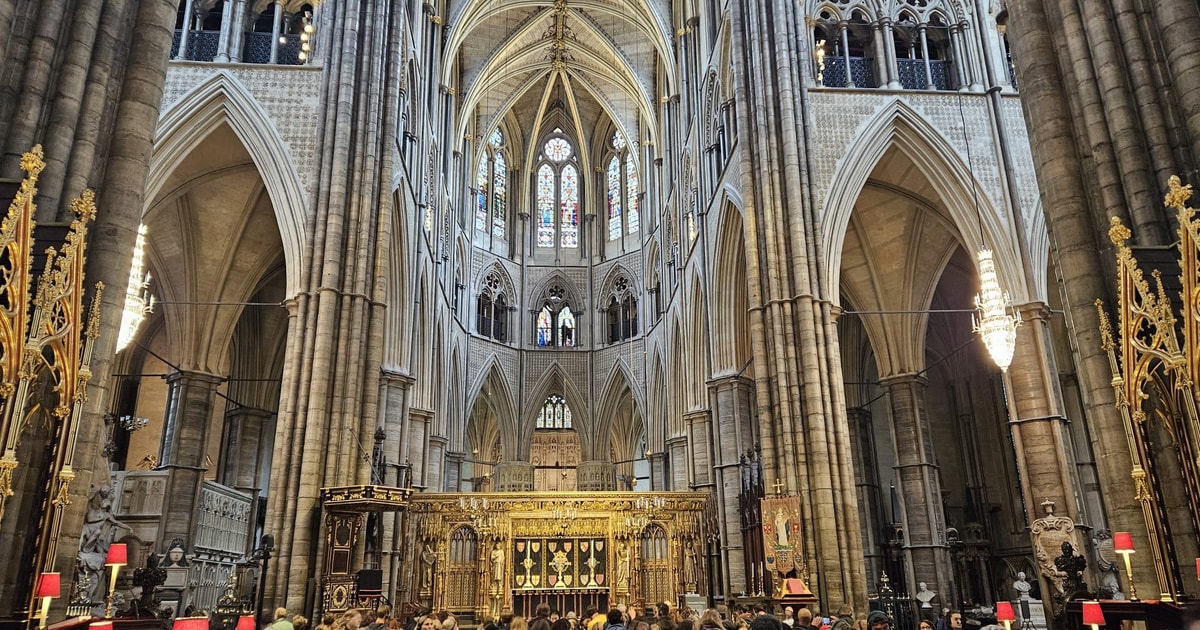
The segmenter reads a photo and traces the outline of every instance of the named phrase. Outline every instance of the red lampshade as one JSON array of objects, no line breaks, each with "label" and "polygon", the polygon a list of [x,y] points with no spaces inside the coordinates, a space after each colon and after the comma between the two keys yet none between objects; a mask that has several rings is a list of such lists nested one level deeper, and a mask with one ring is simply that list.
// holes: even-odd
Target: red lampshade
[{"label": "red lampshade", "polygon": [[60,597],[61,593],[60,586],[60,573],[43,573],[39,575],[35,590],[35,598],[46,598],[44,597],[56,598]]},{"label": "red lampshade", "polygon": [[996,613],[997,621],[1002,622],[1008,621],[1011,622],[1016,621],[1016,617],[1011,602],[1005,601],[1001,601],[996,603]]},{"label": "red lampshade", "polygon": [[1199,581],[1200,579],[1200,558],[1197,558],[1196,562],[1197,568],[1197,577]]},{"label": "red lampshade", "polygon": [[1113,537],[1114,551],[1121,553],[1131,553],[1135,551],[1132,539],[1132,536],[1130,532],[1114,532]]},{"label": "red lampshade", "polygon": [[93,622],[89,624],[90,630],[112,630],[113,624],[111,620],[102,620],[100,621]]},{"label": "red lampshade", "polygon": [[1083,601],[1082,619],[1082,623],[1086,625],[1106,625],[1106,623],[1101,606],[1099,601]]},{"label": "red lampshade", "polygon": [[254,617],[251,615],[244,615],[239,617],[235,630],[256,630],[256,623]]},{"label": "red lampshade", "polygon": [[209,619],[206,617],[185,617],[183,618],[176,618],[173,625],[172,630],[209,630]]},{"label": "red lampshade", "polygon": [[105,563],[107,565],[123,565],[127,564],[127,545],[124,543],[114,543],[109,546]]}]

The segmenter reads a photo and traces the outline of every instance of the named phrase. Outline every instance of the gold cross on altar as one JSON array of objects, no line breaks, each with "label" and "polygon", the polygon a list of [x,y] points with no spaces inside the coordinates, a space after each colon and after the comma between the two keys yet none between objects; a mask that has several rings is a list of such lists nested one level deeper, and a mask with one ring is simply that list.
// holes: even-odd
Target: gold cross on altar
[{"label": "gold cross on altar", "polygon": [[784,485],[783,479],[778,479],[772,486],[777,496],[782,494],[782,490]]}]

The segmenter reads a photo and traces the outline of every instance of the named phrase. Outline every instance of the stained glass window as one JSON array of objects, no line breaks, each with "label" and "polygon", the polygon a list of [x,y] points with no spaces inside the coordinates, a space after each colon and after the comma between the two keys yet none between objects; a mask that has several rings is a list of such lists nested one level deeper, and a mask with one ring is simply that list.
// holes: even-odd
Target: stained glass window
[{"label": "stained glass window", "polygon": [[564,398],[558,395],[549,395],[545,401],[542,409],[539,413],[536,422],[536,429],[572,429],[572,413]]},{"label": "stained glass window", "polygon": [[553,247],[555,238],[554,210],[555,186],[555,178],[552,166],[544,165],[538,170],[537,181],[537,204],[538,216],[537,245],[541,247]]},{"label": "stained glass window", "polygon": [[499,148],[503,143],[503,136],[500,130],[496,128],[489,137],[489,144],[494,148]]},{"label": "stained glass window", "polygon": [[558,345],[564,347],[573,347],[575,344],[574,336],[576,323],[575,318],[569,306],[564,306],[559,313],[559,334]]},{"label": "stained glass window", "polygon": [[621,198],[622,193],[621,180],[621,168],[619,158],[615,156],[610,159],[607,172],[608,227],[608,240],[620,239],[622,233],[621,220],[622,207]]},{"label": "stained glass window", "polygon": [[628,233],[633,234],[638,232],[640,225],[640,219],[638,203],[639,185],[638,175],[631,152],[626,155],[625,163],[626,173],[627,201],[627,229]]},{"label": "stained glass window", "polygon": [[612,145],[615,150],[620,151],[626,146],[625,140],[620,134],[619,132],[614,132],[612,140]]},{"label": "stained glass window", "polygon": [[496,152],[494,162],[494,175],[492,191],[493,196],[492,203],[492,227],[493,235],[498,238],[503,238],[505,234],[506,210],[507,168],[503,153]]},{"label": "stained glass window", "polygon": [[477,174],[476,186],[477,206],[475,220],[475,230],[486,231],[488,220],[487,201],[490,175],[489,170],[489,161],[486,155],[481,161],[479,167]]},{"label": "stained glass window", "polygon": [[556,137],[549,140],[545,146],[545,154],[547,158],[555,162],[561,162],[567,159],[571,156],[572,152],[571,146],[565,139]]},{"label": "stained glass window", "polygon": [[545,306],[539,313],[537,320],[537,346],[551,346],[554,342],[554,319],[549,306]]},{"label": "stained glass window", "polygon": [[578,247],[578,217],[579,189],[578,174],[574,166],[569,164],[563,168],[561,176],[561,215],[560,222],[561,244],[564,248]]}]

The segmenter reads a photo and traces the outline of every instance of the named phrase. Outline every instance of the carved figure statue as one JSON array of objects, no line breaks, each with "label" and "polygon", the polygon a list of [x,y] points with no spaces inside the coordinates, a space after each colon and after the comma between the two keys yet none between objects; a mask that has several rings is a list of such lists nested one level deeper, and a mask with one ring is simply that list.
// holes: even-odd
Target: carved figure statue
[{"label": "carved figure statue", "polygon": [[113,499],[113,489],[111,485],[105,484],[96,489],[90,497],[80,540],[80,552],[106,552],[109,545],[112,541],[112,530],[114,526],[132,531],[129,527],[116,519],[112,515]]},{"label": "carved figure statue", "polygon": [[186,551],[182,538],[173,538],[168,545],[165,553],[160,561],[159,568],[180,568],[189,566],[186,556]]},{"label": "carved figure statue", "polygon": [[615,579],[616,590],[619,592],[627,591],[629,587],[631,553],[629,549],[628,544],[624,542],[618,545]]},{"label": "carved figure statue", "polygon": [[918,582],[918,591],[915,595],[916,599],[921,602],[921,609],[928,609],[932,608],[930,603],[936,596],[936,592],[930,591],[925,582]]},{"label": "carved figure statue", "polygon": [[426,542],[423,550],[421,554],[422,572],[422,579],[421,583],[423,587],[428,588],[432,587],[434,566],[436,559],[436,554],[429,542]]},{"label": "carved figure statue", "polygon": [[491,584],[494,589],[500,589],[503,583],[505,564],[505,553],[501,544],[498,541],[494,546],[490,556],[491,568]]},{"label": "carved figure statue", "polygon": [[1013,588],[1016,592],[1018,600],[1024,601],[1028,601],[1031,599],[1030,594],[1032,588],[1031,584],[1027,581],[1025,572],[1017,572],[1017,578],[1013,584]]},{"label": "carved figure statue", "polygon": [[696,553],[693,543],[689,542],[684,548],[685,555],[684,562],[684,583],[688,586],[695,587],[697,580],[697,564]]}]

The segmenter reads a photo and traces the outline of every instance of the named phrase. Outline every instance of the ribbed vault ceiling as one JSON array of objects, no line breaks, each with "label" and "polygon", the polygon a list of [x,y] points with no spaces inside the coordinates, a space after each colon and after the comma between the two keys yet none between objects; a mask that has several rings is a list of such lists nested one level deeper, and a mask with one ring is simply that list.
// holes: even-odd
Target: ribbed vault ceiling
[{"label": "ribbed vault ceiling", "polygon": [[674,64],[661,62],[672,54],[669,0],[479,0],[457,3],[451,11],[448,46],[453,63],[445,64],[444,84],[457,86],[465,112],[462,132],[484,135],[505,119],[511,134],[514,124],[526,140],[530,140],[555,107],[562,107],[580,140],[590,138],[594,129],[611,121],[631,139],[654,141],[655,95],[675,93],[674,81],[670,74]]}]

